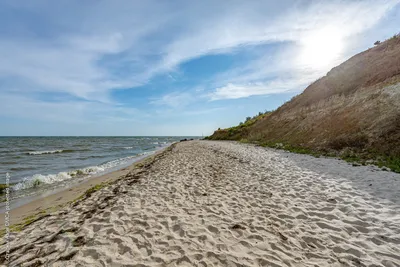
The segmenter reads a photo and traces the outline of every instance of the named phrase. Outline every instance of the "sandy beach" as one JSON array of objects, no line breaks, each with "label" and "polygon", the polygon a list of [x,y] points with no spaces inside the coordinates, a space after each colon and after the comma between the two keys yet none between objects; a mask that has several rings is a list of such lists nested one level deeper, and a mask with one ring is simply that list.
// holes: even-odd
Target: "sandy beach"
[{"label": "sandy beach", "polygon": [[[51,192],[44,197],[37,197],[30,201],[27,199],[27,203],[23,205],[19,205],[10,211],[10,225],[14,225],[23,223],[25,218],[30,217],[36,218],[37,213],[43,215],[50,214],[52,211],[57,210],[74,201],[92,187],[106,183],[111,183],[116,180],[127,175],[129,173],[135,170],[164,151],[165,148],[150,153],[146,156],[139,156],[133,164],[124,168],[98,176],[90,177],[76,184],[70,186],[66,188],[62,188],[54,193]],[[5,217],[4,212],[0,212],[0,229],[4,229],[4,221]]]},{"label": "sandy beach", "polygon": [[[330,158],[318,158],[233,142],[201,141],[188,141],[175,144],[144,163],[128,167],[99,180],[89,180],[87,187],[54,195],[42,203],[57,205],[56,201],[61,195],[64,204],[78,196],[96,183],[110,181],[109,185],[55,211],[47,213],[18,232],[11,234],[10,266],[357,266],[400,266],[400,174],[385,171],[373,166],[353,166],[343,161]],[[22,221],[22,214],[29,215],[38,204],[32,203],[21,207],[12,223]],[[5,245],[3,240],[0,252],[0,265],[5,266]]]}]

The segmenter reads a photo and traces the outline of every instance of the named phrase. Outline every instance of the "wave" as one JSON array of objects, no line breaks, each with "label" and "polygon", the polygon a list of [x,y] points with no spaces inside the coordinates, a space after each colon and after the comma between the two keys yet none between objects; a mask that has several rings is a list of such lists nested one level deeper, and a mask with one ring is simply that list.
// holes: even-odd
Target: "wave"
[{"label": "wave", "polygon": [[36,155],[49,154],[64,153],[68,153],[84,151],[90,151],[90,149],[76,150],[68,149],[64,149],[66,150],[57,150],[41,151],[36,151],[28,152],[25,154],[30,155]]},{"label": "wave", "polygon": [[14,167],[9,169],[11,170],[9,171],[19,171],[28,170],[32,170],[35,168],[31,167]]},{"label": "wave", "polygon": [[15,161],[2,161],[1,163],[0,161],[0,165],[10,165],[17,164],[17,162]]},{"label": "wave", "polygon": [[41,174],[36,174],[30,177],[26,177],[20,182],[14,185],[12,189],[17,191],[31,188],[35,188],[45,184],[52,184],[60,182],[74,178],[79,178],[87,176],[101,172],[105,170],[105,169],[99,166],[93,166],[91,167],[84,168],[66,172],[60,172],[57,174],[49,174],[45,175]]},{"label": "wave", "polygon": [[30,177],[26,177],[20,182],[16,184],[11,189],[17,191],[20,190],[35,188],[47,184],[47,185],[68,180],[74,178],[81,178],[86,177],[92,175],[98,174],[117,167],[121,165],[131,163],[135,159],[139,157],[149,153],[149,152],[136,155],[118,159],[106,162],[97,166],[92,166],[66,172],[60,172],[57,174],[49,174],[45,175],[41,174],[36,174]]},{"label": "wave", "polygon": [[80,157],[75,159],[81,160],[85,160],[95,158],[104,158],[107,156],[103,155],[90,155],[92,156]]},{"label": "wave", "polygon": [[61,153],[64,151],[62,150],[54,150],[50,151],[38,151],[28,152],[25,154],[31,155],[35,155],[50,154]]},{"label": "wave", "polygon": [[151,144],[162,146],[168,144],[168,142],[164,141],[160,141],[158,142],[154,142]]},{"label": "wave", "polygon": [[60,182],[72,178],[67,172],[61,172],[57,174],[41,175],[43,174],[36,174],[31,177],[25,178],[20,182],[12,186],[12,190],[16,190],[15,191],[38,187],[43,184],[52,184],[56,182]]}]

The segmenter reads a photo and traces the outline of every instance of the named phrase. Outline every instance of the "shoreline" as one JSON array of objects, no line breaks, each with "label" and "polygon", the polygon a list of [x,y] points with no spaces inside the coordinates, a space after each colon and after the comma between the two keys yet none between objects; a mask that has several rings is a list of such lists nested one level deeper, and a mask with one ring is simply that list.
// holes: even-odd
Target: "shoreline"
[{"label": "shoreline", "polygon": [[[155,150],[152,154],[144,156],[143,158],[138,157],[139,159],[131,164],[104,174],[88,178],[76,184],[64,188],[60,188],[44,196],[35,196],[33,199],[14,208],[9,211],[10,223],[9,221],[10,228],[22,223],[27,218],[32,218],[41,215],[45,215],[54,212],[80,197],[89,189],[103,183],[110,183],[126,175],[137,168],[144,162],[162,153],[175,143],[173,143],[158,150]],[[0,211],[0,225],[1,229],[5,229],[5,211]]]},{"label": "shoreline", "polygon": [[[327,158],[319,158],[234,142],[196,141],[176,143],[136,167],[130,166],[125,175],[116,175],[113,182],[90,187],[79,199],[57,211],[27,219],[21,226],[10,234],[9,243],[11,248],[9,264],[13,266],[126,266],[130,265],[155,266],[236,266],[399,266],[400,219],[398,215],[400,208],[400,174],[375,169],[368,166],[354,167],[345,162]],[[0,254],[0,264],[5,261],[6,249],[3,245]]]}]

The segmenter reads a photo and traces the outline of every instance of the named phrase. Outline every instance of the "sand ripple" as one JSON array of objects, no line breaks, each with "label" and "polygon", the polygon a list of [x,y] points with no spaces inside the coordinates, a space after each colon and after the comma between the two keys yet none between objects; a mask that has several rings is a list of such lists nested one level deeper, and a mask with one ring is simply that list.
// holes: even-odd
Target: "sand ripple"
[{"label": "sand ripple", "polygon": [[[227,142],[190,141],[177,144],[151,164],[128,175],[114,184],[93,194],[89,198],[30,225],[21,232],[13,235],[11,259],[11,266],[37,266],[41,265],[58,266],[400,266],[400,175],[377,170],[372,167],[353,167],[341,161],[293,154],[253,146]],[[4,261],[4,246],[2,246],[0,259]]]}]

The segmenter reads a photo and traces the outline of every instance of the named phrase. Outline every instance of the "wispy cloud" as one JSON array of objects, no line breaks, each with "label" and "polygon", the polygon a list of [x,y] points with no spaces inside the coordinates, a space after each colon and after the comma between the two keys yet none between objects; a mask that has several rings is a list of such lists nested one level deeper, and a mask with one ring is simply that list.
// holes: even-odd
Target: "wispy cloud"
[{"label": "wispy cloud", "polygon": [[[94,92],[102,94],[106,91],[121,87],[133,86],[146,82],[158,73],[168,71],[193,58],[212,53],[223,53],[240,46],[280,41],[293,41],[300,42],[314,31],[325,25],[333,25],[341,29],[344,36],[353,34],[369,28],[380,19],[388,9],[394,6],[399,1],[358,1],[352,2],[334,1],[319,3],[312,5],[299,5],[293,10],[290,5],[280,4],[280,14],[274,16],[270,9],[277,9],[275,1],[267,2],[238,3],[234,4],[214,1],[211,5],[182,5],[179,12],[173,11],[171,6],[150,1],[139,5],[138,2],[120,5],[111,2],[98,2],[88,11],[87,18],[78,16],[75,20],[60,13],[61,19],[67,20],[67,27],[74,28],[84,25],[83,30],[77,32],[61,31],[57,28],[50,34],[54,37],[49,41],[33,38],[10,37],[0,42],[2,62],[0,68],[2,75],[10,75],[20,77],[27,80],[40,90],[61,90],[85,98],[98,98]],[[98,62],[106,56],[119,54],[127,58],[120,59],[120,67],[132,67],[132,72],[122,76],[115,76],[112,69],[103,68]],[[24,25],[31,34],[37,34],[41,25]],[[45,10],[51,11],[51,5],[49,1]],[[106,17],[113,17],[110,23],[104,21]],[[78,5],[71,4],[71,8],[81,9]],[[41,13],[32,6],[29,10]],[[146,16],[140,12],[150,11]],[[203,18],[207,14],[207,21]]]},{"label": "wispy cloud", "polygon": [[[338,34],[334,37],[339,39],[346,45],[346,38],[353,36],[367,30],[379,21],[389,9],[394,7],[398,1],[389,1],[376,6],[371,2],[354,2],[348,3],[331,1],[333,2],[313,5],[305,9],[295,9],[276,21],[277,25],[273,25],[271,29],[279,29],[277,34],[273,34],[267,30],[272,41],[274,37],[283,44],[283,48],[250,61],[246,65],[218,74],[214,80],[215,90],[209,95],[212,100],[227,99],[234,99],[256,95],[276,94],[286,92],[295,91],[300,92],[309,84],[322,76],[333,67],[343,61],[354,53],[354,49],[346,47],[327,64],[322,66],[313,66],[308,64],[312,59],[305,57],[319,56],[317,51],[303,51],[306,43],[311,41],[320,42],[325,45],[324,40],[315,40],[315,38],[325,38],[321,32],[325,30],[333,34],[333,28]],[[314,45],[307,50],[313,49]]]},{"label": "wispy cloud", "polygon": [[[270,44],[285,44],[280,49],[259,54],[257,58],[252,58],[239,67],[218,70],[204,81],[183,85],[195,89],[183,92],[179,86],[156,98],[151,97],[149,109],[155,106],[181,110],[195,103],[211,100],[234,99],[255,95],[274,94],[301,89],[308,83],[319,77],[331,66],[315,69],[305,65],[297,57],[305,42],[324,28],[339,28],[341,39],[351,38],[373,27],[394,7],[398,4],[400,0],[364,1],[298,1],[294,4],[290,1],[202,1],[198,2],[174,1],[163,2],[151,1],[99,1],[88,3],[77,1],[58,2],[48,1],[38,1],[34,4],[24,1],[1,2],[0,38],[0,92],[14,104],[8,116],[15,116],[19,109],[30,107],[38,117],[47,118],[46,109],[54,110],[54,116],[70,118],[69,114],[76,112],[76,118],[87,119],[94,116],[89,110],[96,110],[105,117],[106,113],[116,115],[110,117],[138,116],[134,106],[122,105],[112,95],[120,89],[140,90],[136,87],[150,84],[161,75],[175,73],[184,63],[206,55],[223,54],[238,54],[247,49],[255,49]],[[65,104],[65,108],[57,110],[53,102],[35,100],[34,96],[41,93],[63,93],[84,101],[56,103],[58,107]],[[335,63],[347,57],[352,52],[351,47],[346,47]],[[183,77],[173,75],[169,78],[172,83],[178,82]]]},{"label": "wispy cloud", "polygon": [[243,98],[251,96],[264,95],[268,95],[294,91],[298,91],[310,81],[301,82],[296,79],[291,79],[289,80],[275,80],[268,82],[264,83],[260,83],[236,84],[229,84],[225,86],[217,88],[211,95],[210,93],[211,100],[230,99],[234,99]]},{"label": "wispy cloud", "polygon": [[216,74],[210,86],[214,87],[214,91],[208,95],[212,100],[227,99],[234,99],[256,95],[274,94],[292,91],[300,91],[308,84],[325,74],[329,69],[343,61],[355,52],[349,47],[343,47],[343,51],[324,66],[310,66],[304,58],[312,56],[316,51],[303,52],[306,42],[319,41],[315,38],[325,38],[320,34],[324,31],[337,32],[336,38],[340,38],[345,44],[345,39],[351,37],[367,30],[373,26],[392,8],[400,1],[395,1],[384,1],[377,3],[373,1],[363,1],[345,2],[341,1],[317,2],[311,5],[299,5],[295,8],[283,8],[281,16],[265,19],[267,15],[254,11],[267,6],[257,5],[240,12],[240,14],[233,12],[226,16],[222,15],[215,20],[211,28],[206,21],[199,29],[195,30],[176,40],[167,46],[166,56],[162,63],[164,67],[173,68],[183,62],[202,55],[225,53],[236,53],[235,49],[247,46],[254,47],[270,43],[282,43],[286,47],[273,54],[268,53],[248,62],[243,66]]},{"label": "wispy cloud", "polygon": [[164,95],[157,99],[150,101],[150,104],[161,106],[166,106],[172,108],[177,108],[184,107],[189,105],[195,101],[195,96],[190,93],[186,92],[175,92]]}]

